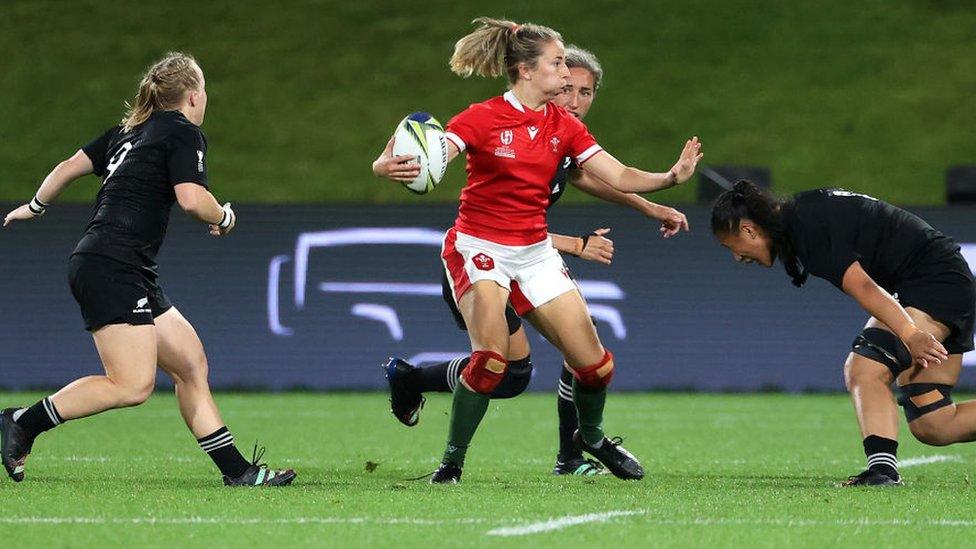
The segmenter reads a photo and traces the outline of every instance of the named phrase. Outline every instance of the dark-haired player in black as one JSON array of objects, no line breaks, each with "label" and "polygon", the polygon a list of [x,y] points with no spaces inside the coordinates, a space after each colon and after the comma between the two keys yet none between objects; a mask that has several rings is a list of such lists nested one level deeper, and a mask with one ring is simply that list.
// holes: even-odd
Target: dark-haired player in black
[{"label": "dark-haired player in black", "polygon": [[156,256],[164,238],[172,204],[176,201],[191,216],[209,225],[211,234],[222,237],[235,228],[236,216],[228,203],[221,207],[207,188],[206,141],[200,128],[207,105],[204,76],[194,58],[173,52],[152,66],[142,80],[133,104],[123,121],[61,163],[46,177],[32,201],[7,214],[4,223],[36,219],[73,180],[92,173],[104,179],[90,223],[68,262],[71,291],[80,306],[86,330],[91,331],[106,374],[81,378],[27,408],[8,408],[0,412],[1,459],[9,477],[18,482],[24,479],[24,465],[37,436],[61,423],[144,402],[153,391],[157,364],[173,378],[182,417],[200,444],[221,471],[225,485],[288,485],[295,477],[293,470],[273,470],[261,463],[258,448],[250,463],[242,456],[217,410],[207,379],[208,366],[202,344],[192,326],[170,302],[158,283]]},{"label": "dark-haired player in black", "polygon": [[897,406],[889,385],[896,380],[901,394],[897,401],[902,406],[911,431],[920,442],[937,446],[976,440],[976,400],[954,404],[950,394],[959,377],[963,353],[973,349],[976,292],[972,271],[962,256],[958,244],[913,214],[868,196],[840,189],[820,189],[800,193],[783,202],[748,181],[741,181],[718,198],[712,213],[712,231],[737,261],[771,266],[779,257],[796,286],[801,286],[810,274],[826,280],[856,300],[871,316],[863,331],[855,339],[845,365],[845,381],[853,401],[863,439],[868,468],[844,482],[845,486],[902,485],[897,468]]},{"label": "dark-haired player in black", "polygon": [[[407,426],[416,426],[424,401],[423,392],[453,392],[470,357],[466,356],[425,367],[417,367],[400,358],[392,358],[384,365],[391,392],[391,410],[396,418]],[[581,172],[567,156],[559,166],[550,184],[549,208],[556,203],[570,184],[598,198],[631,207],[651,218],[662,222],[662,234],[667,238],[688,227],[686,217],[676,210],[650,202],[635,194],[623,193]],[[563,366],[557,392],[557,407],[559,419],[559,448],[554,469],[556,475],[592,475],[606,472],[598,461],[585,458],[573,441],[573,433],[579,427],[577,413],[572,396],[573,374]],[[566,48],[566,64],[570,71],[569,84],[563,94],[554,101],[581,120],[587,114],[602,80],[603,71],[597,58],[589,51],[571,45]],[[522,393],[530,382],[533,372],[529,344],[521,319],[532,309],[516,308],[510,304],[505,311],[510,335],[508,368],[503,379],[490,396],[497,399],[512,398]],[[605,237],[610,228],[600,228],[588,235],[579,237],[550,234],[555,248],[561,252],[592,261],[610,265],[614,251],[612,241]],[[455,302],[446,273],[442,271],[443,297],[460,329],[468,330]]]}]

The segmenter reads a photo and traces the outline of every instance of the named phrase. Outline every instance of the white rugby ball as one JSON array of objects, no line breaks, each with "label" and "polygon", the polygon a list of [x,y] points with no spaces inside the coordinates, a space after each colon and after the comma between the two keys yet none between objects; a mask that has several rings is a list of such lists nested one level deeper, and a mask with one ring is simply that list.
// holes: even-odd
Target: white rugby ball
[{"label": "white rugby ball", "polygon": [[394,156],[405,155],[414,156],[421,169],[419,174],[413,181],[403,184],[407,189],[418,194],[424,194],[430,191],[440,182],[446,171],[448,156],[448,147],[443,128],[439,122],[429,114],[424,112],[416,112],[409,115],[401,121],[395,132],[392,152]]}]

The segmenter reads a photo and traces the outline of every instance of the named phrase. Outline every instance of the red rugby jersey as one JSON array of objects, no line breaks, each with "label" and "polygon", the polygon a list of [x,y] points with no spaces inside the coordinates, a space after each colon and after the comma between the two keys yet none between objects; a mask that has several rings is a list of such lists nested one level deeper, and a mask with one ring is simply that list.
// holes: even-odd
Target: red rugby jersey
[{"label": "red rugby jersey", "polygon": [[583,123],[562,108],[548,102],[542,111],[533,111],[524,107],[509,90],[503,95],[471,106],[451,119],[446,128],[446,136],[462,151],[466,151],[468,182],[461,194],[459,212],[455,227],[460,232],[504,245],[529,245],[547,238],[546,212],[550,193],[550,183],[562,159],[570,155],[581,165],[602,149]]}]

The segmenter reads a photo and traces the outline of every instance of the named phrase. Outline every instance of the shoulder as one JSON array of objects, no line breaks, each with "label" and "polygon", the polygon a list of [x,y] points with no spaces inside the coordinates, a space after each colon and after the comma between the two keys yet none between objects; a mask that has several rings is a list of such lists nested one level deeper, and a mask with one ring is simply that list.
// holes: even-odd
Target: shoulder
[{"label": "shoulder", "polygon": [[500,108],[504,102],[501,97],[495,97],[482,102],[470,104],[468,107],[456,115],[451,120],[452,122],[460,120],[479,119],[490,118],[498,115]]},{"label": "shoulder", "polygon": [[201,128],[180,115],[169,118],[165,123],[166,138],[168,140],[194,146],[206,144],[206,138]]}]

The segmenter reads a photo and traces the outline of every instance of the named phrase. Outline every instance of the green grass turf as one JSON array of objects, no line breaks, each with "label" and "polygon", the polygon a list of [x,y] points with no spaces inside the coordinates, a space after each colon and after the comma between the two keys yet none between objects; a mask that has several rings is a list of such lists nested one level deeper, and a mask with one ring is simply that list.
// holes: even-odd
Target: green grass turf
[{"label": "green grass turf", "polygon": [[[908,486],[896,489],[840,489],[834,483],[861,468],[863,458],[849,403],[844,395],[734,395],[612,394],[607,411],[608,432],[625,436],[628,447],[644,461],[647,479],[628,483],[612,478],[558,478],[549,474],[555,450],[555,396],[538,394],[493,404],[471,450],[462,485],[436,486],[404,479],[433,471],[443,446],[449,398],[438,394],[429,400],[419,427],[402,428],[387,412],[384,394],[221,394],[217,399],[242,448],[257,438],[268,447],[266,462],[299,470],[295,486],[283,489],[226,489],[182,425],[172,397],[159,394],[142,407],[68,424],[38,440],[23,483],[0,482],[0,546],[132,546],[373,546],[562,546],[677,547],[694,546],[785,547],[964,546],[976,538],[971,477],[975,447],[931,448],[906,439],[899,454],[902,461],[940,455],[945,461],[903,468]],[[549,519],[620,511],[619,516],[544,532],[502,537],[490,534],[498,528],[518,528]],[[0,403],[28,403],[40,395],[1,394]],[[379,464],[371,473],[366,462]]]},{"label": "green grass turf", "polygon": [[[464,176],[462,162],[455,162],[442,188],[421,198],[371,176],[369,167],[404,114],[427,109],[445,123],[455,112],[504,90],[503,80],[456,78],[446,67],[455,41],[470,30],[473,17],[491,15],[552,25],[568,40],[592,49],[601,59],[607,76],[587,122],[602,145],[626,163],[665,172],[692,132],[702,137],[708,164],[757,164],[771,167],[777,189],[792,191],[828,185],[848,186],[899,204],[939,204],[944,202],[944,169],[950,164],[975,162],[976,14],[971,0],[819,0],[815,2],[736,0],[686,0],[682,2],[591,0],[581,4],[551,0],[500,0],[490,3],[429,0],[421,4],[383,0],[297,0],[285,3],[175,0],[129,4],[83,0],[4,0],[0,25],[0,143],[0,201],[27,200],[52,166],[121,117],[123,101],[132,97],[144,67],[168,49],[181,49],[196,54],[205,70],[210,101],[204,127],[210,143],[208,158],[211,187],[220,199],[235,202],[415,203],[456,201]],[[99,185],[92,177],[67,190],[63,200],[90,202]],[[693,201],[693,184],[660,194],[660,201]],[[568,192],[565,201],[591,201],[580,192]]]}]

